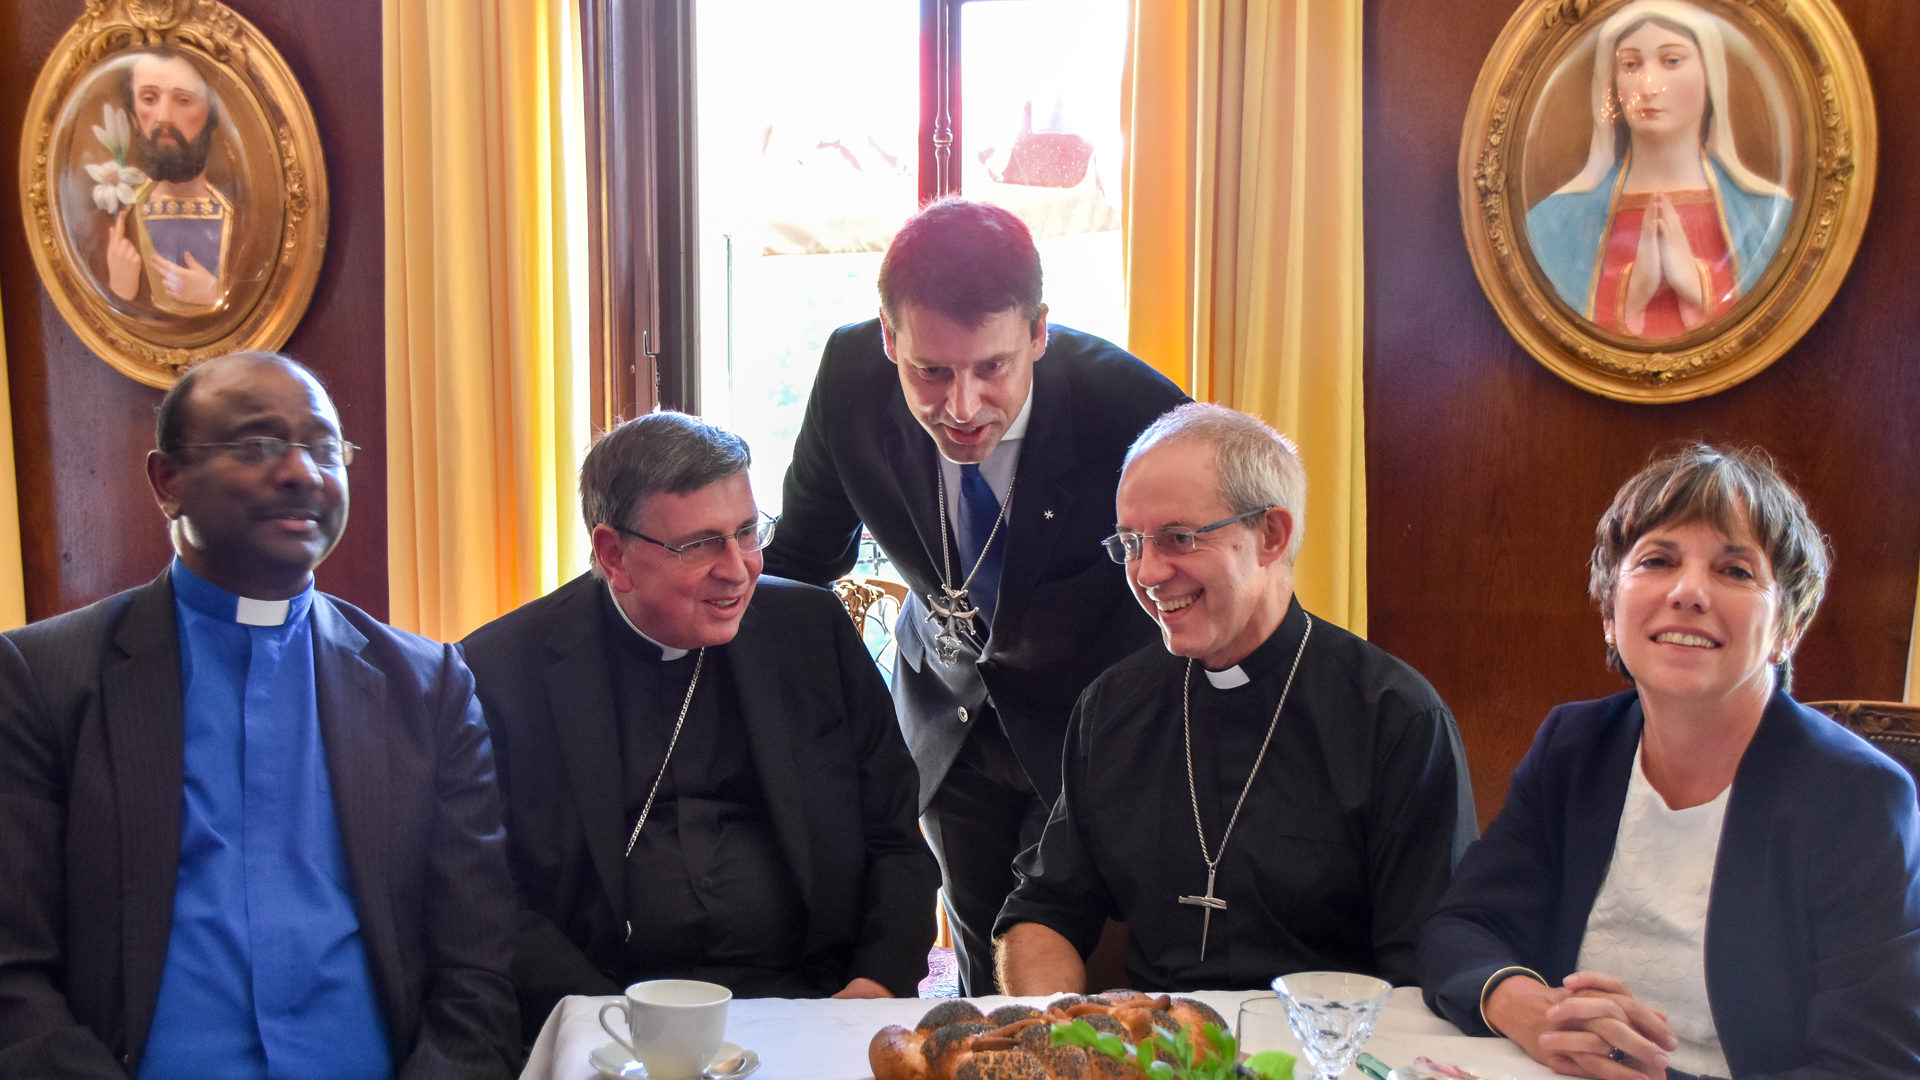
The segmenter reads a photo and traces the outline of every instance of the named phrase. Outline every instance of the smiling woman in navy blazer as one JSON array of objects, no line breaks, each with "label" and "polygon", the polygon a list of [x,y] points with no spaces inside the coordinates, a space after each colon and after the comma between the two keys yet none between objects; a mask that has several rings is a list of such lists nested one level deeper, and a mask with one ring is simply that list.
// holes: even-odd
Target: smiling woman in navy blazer
[{"label": "smiling woman in navy blazer", "polygon": [[1503,1034],[1560,1073],[1614,1080],[1711,1076],[1858,1079],[1920,1076],[1920,817],[1910,776],[1865,742],[1787,696],[1790,658],[1824,591],[1828,553],[1803,504],[1761,455],[1694,446],[1651,464],[1622,488],[1598,527],[1589,589],[1602,611],[1611,664],[1635,684],[1628,692],[1551,711],[1517,770],[1503,811],[1464,859],[1419,944],[1419,975],[1429,1006],[1471,1034]]}]

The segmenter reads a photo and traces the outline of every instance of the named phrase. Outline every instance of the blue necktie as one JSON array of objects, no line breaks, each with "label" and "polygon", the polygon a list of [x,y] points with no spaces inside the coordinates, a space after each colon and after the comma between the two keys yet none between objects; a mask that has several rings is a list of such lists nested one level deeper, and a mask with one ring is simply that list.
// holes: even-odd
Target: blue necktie
[{"label": "blue necktie", "polygon": [[[961,464],[961,481],[962,511],[966,516],[970,534],[967,542],[961,545],[962,565],[956,570],[963,581],[980,555],[981,547],[992,534],[1001,510],[1000,504],[977,464]],[[986,624],[991,622],[995,606],[1006,539],[1002,536],[995,538],[967,589],[968,599],[981,613],[978,629],[983,640],[986,635]]]}]

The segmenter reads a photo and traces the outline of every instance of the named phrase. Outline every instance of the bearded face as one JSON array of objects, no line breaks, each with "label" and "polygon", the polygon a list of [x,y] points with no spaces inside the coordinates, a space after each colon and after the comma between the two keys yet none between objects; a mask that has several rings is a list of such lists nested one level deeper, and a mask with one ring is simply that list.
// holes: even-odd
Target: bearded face
[{"label": "bearded face", "polygon": [[160,122],[150,131],[144,129],[135,132],[133,141],[137,160],[144,171],[153,179],[165,182],[182,183],[193,180],[204,172],[209,156],[214,127],[209,123],[192,139],[186,138],[178,127],[170,123]]},{"label": "bearded face", "polygon": [[199,177],[205,169],[219,114],[207,83],[190,61],[182,55],[148,54],[135,61],[129,73],[127,94],[134,120],[134,147],[139,165],[153,178],[162,182],[183,183]]}]

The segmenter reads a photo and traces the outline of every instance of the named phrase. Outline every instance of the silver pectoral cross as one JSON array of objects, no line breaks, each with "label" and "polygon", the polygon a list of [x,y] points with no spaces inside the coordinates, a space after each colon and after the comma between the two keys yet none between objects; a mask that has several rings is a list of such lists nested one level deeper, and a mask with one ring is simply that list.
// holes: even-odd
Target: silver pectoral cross
[{"label": "silver pectoral cross", "polygon": [[973,619],[979,614],[968,602],[966,589],[943,584],[940,589],[946,596],[945,604],[934,594],[927,594],[928,613],[926,619],[937,624],[939,632],[934,641],[936,659],[949,667],[958,661],[961,642],[958,635],[963,624],[970,634]]},{"label": "silver pectoral cross", "polygon": [[1198,906],[1204,909],[1203,934],[1200,952],[1200,960],[1204,962],[1212,913],[1216,910],[1225,911],[1228,905],[1226,901],[1214,895],[1215,872],[1214,868],[1209,868],[1205,895],[1187,895],[1177,897],[1180,904]]}]

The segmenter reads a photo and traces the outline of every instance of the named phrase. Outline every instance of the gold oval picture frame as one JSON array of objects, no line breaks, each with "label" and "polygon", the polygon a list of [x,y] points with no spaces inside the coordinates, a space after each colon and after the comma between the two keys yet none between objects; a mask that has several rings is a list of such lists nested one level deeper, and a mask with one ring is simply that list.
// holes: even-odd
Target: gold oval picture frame
[{"label": "gold oval picture frame", "polygon": [[1675,402],[1720,392],[1764,370],[1804,334],[1835,294],[1856,252],[1870,209],[1876,162],[1876,121],[1864,64],[1849,29],[1828,0],[1529,0],[1508,22],[1481,70],[1469,107],[1459,157],[1460,206],[1470,258],[1482,288],[1514,338],[1554,373],[1584,389],[1623,401]]},{"label": "gold oval picture frame", "polygon": [[22,206],[35,265],[57,309],[84,343],[124,375],[163,388],[200,359],[244,348],[278,349],[307,310],[323,261],[328,217],[326,174],[313,114],[282,56],[247,20],[213,0],[97,0],[68,30],[42,69],[29,102],[20,155]]}]

